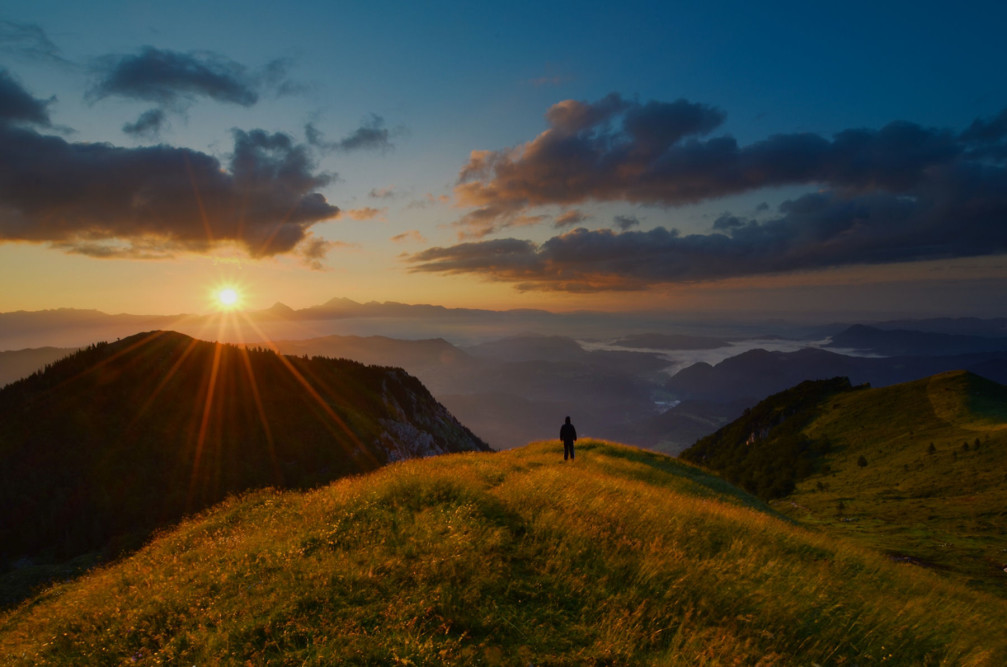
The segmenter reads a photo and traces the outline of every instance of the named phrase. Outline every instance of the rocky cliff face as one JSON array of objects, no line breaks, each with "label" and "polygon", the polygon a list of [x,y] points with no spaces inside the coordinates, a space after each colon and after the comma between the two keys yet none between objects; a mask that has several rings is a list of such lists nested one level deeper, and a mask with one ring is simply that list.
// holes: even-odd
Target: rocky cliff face
[{"label": "rocky cliff face", "polygon": [[389,462],[411,458],[417,458],[462,451],[489,451],[490,447],[461,424],[440,404],[432,396],[418,380],[400,369],[381,369],[389,374],[382,384],[384,404],[392,416],[378,420],[383,429],[377,440],[377,445],[380,450],[387,452]]}]

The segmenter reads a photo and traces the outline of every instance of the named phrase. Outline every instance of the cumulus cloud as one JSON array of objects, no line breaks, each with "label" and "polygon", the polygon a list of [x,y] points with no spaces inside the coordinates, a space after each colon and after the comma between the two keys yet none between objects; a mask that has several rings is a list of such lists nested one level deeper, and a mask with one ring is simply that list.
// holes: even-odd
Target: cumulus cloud
[{"label": "cumulus cloud", "polygon": [[524,289],[637,289],[660,282],[684,282],[838,266],[1007,253],[1007,110],[990,119],[978,119],[962,132],[895,121],[879,129],[848,129],[828,138],[810,133],[781,134],[743,146],[729,136],[709,136],[726,118],[720,110],[686,101],[639,103],[611,95],[594,103],[564,101],[547,111],[550,128],[523,146],[497,151],[475,151],[461,171],[455,192],[458,203],[475,208],[456,223],[466,236],[479,238],[533,218],[536,207],[598,201],[673,206],[783,185],[814,185],[818,191],[783,203],[775,210],[761,204],[750,217],[726,212],[714,222],[711,234],[682,235],[670,228],[636,231],[637,218],[618,216],[614,221],[619,231],[578,229],[538,244],[507,239],[436,248],[409,257],[415,271],[471,273],[514,283]]},{"label": "cumulus cloud", "polygon": [[[339,209],[318,192],[332,177],[316,172],[306,147],[295,144],[289,136],[261,131],[234,131],[234,149],[226,168],[217,158],[195,150],[165,146],[125,148],[104,144],[70,142],[14,122],[28,118],[44,126],[44,101],[32,98],[34,105],[1,107],[9,110],[0,116],[0,241],[46,242],[66,250],[96,256],[161,256],[179,251],[205,251],[222,242],[242,245],[254,258],[289,252],[306,239],[311,225],[337,217]],[[9,76],[0,87],[4,100],[22,100],[28,93],[18,86],[11,90]]]},{"label": "cumulus cloud", "polygon": [[907,122],[894,122],[878,130],[850,129],[828,138],[808,133],[780,134],[742,147],[732,136],[706,136],[721,126],[726,117],[720,109],[687,101],[639,103],[612,94],[594,103],[567,100],[552,106],[545,116],[551,127],[523,146],[495,151],[474,151],[460,172],[455,194],[460,206],[474,208],[459,223],[477,233],[502,229],[509,218],[526,214],[530,208],[547,205],[573,205],[591,201],[618,201],[661,206],[681,205],[767,187],[801,184],[820,184],[853,192],[877,190],[902,191],[918,186],[932,169],[961,159],[969,137],[1002,136],[997,120],[971,129],[966,138],[948,130],[926,128]]}]

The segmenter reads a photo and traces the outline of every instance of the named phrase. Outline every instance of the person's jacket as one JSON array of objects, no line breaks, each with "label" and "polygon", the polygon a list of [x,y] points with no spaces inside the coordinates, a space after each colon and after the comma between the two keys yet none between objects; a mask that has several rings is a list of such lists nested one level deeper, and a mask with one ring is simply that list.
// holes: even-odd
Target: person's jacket
[{"label": "person's jacket", "polygon": [[562,425],[560,432],[560,438],[564,443],[576,441],[577,437],[576,431],[573,425],[574,424],[566,423]]}]

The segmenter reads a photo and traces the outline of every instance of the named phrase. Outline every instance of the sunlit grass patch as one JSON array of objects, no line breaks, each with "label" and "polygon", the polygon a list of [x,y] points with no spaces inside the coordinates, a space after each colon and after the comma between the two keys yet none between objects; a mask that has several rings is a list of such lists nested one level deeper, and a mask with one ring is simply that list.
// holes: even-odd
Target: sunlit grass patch
[{"label": "sunlit grass patch", "polygon": [[457,455],[403,463],[307,493],[257,493],[234,498],[162,535],[130,559],[47,593],[0,618],[0,654],[15,663],[171,662],[413,664],[771,664],[860,662],[998,664],[1007,654],[999,623],[1006,603],[942,581],[928,572],[900,567],[882,556],[804,529],[759,508],[761,503],[736,490],[718,497],[715,482],[693,466],[612,444],[588,440],[580,445],[577,462],[564,464],[555,443],[539,443],[497,454]]}]

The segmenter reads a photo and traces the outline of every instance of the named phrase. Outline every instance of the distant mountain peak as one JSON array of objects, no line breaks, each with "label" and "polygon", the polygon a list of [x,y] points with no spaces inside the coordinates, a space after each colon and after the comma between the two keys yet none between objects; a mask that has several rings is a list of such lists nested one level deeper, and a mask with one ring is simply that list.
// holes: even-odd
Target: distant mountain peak
[{"label": "distant mountain peak", "polygon": [[345,297],[335,297],[318,306],[322,308],[346,308],[351,307],[358,308],[362,306],[360,303]]},{"label": "distant mountain peak", "polygon": [[281,302],[277,301],[267,310],[270,311],[275,312],[290,313],[294,312],[294,309]]}]

